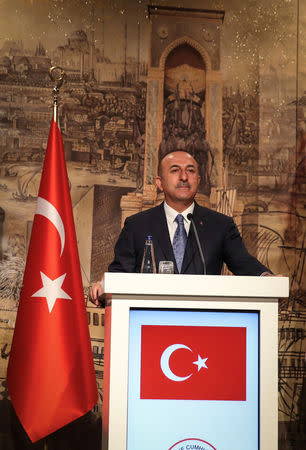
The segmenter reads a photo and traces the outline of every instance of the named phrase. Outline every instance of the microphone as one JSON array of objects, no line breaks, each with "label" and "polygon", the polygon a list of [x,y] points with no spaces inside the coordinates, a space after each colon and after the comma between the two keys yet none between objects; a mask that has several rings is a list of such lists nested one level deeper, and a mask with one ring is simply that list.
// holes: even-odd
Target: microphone
[{"label": "microphone", "polygon": [[189,219],[192,224],[193,228],[196,239],[197,244],[201,259],[203,266],[203,274],[206,275],[206,265],[205,260],[200,243],[197,230],[194,221],[193,214],[190,213],[187,215],[188,221]]}]

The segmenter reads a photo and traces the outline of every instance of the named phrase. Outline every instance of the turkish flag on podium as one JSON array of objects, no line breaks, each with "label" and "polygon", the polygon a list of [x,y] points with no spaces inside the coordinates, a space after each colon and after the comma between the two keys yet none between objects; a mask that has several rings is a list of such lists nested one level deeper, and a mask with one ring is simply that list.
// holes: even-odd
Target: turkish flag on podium
[{"label": "turkish flag on podium", "polygon": [[141,384],[140,399],[202,400],[231,401],[246,401],[246,327],[208,326],[142,325],[141,342]]},{"label": "turkish flag on podium", "polygon": [[29,248],[8,368],[7,379],[9,393],[15,410],[30,439],[34,442],[44,437],[83,415],[93,407],[98,399],[97,388],[83,290],[66,166],[61,133],[54,119],[51,125]]}]

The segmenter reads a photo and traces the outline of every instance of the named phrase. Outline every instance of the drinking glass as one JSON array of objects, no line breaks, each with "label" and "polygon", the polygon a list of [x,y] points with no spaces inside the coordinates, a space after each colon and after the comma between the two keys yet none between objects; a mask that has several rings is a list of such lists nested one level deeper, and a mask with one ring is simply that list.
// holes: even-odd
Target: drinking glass
[{"label": "drinking glass", "polygon": [[172,261],[160,261],[159,263],[159,267],[158,272],[162,274],[173,274],[174,272],[174,265]]}]

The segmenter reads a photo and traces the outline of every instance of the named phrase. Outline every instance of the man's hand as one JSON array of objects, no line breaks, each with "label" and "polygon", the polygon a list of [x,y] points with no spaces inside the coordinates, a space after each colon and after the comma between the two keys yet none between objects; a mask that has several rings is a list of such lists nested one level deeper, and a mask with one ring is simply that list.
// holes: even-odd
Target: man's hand
[{"label": "man's hand", "polygon": [[101,281],[97,281],[99,282],[95,282],[89,289],[89,300],[94,304],[97,306],[100,306],[101,304],[99,298],[103,293],[101,283]]}]

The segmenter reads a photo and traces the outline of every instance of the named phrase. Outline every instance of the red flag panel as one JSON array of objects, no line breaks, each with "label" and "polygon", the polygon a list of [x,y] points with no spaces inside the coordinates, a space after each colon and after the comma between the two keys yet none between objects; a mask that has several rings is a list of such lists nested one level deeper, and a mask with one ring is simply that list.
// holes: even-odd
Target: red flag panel
[{"label": "red flag panel", "polygon": [[97,401],[97,389],[87,319],[71,203],[62,139],[61,134],[55,122],[52,121],[44,164],[25,271],[8,369],[8,387],[14,408],[24,428],[33,442],[38,440],[79,417],[89,411]]},{"label": "red flag panel", "polygon": [[246,401],[246,327],[198,326],[185,326],[143,325],[141,333],[141,399],[176,399]]}]

